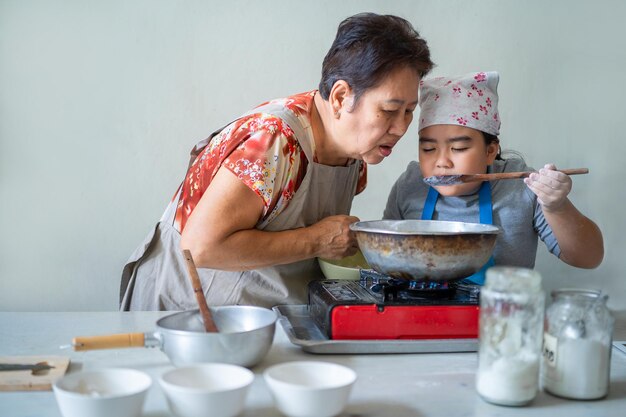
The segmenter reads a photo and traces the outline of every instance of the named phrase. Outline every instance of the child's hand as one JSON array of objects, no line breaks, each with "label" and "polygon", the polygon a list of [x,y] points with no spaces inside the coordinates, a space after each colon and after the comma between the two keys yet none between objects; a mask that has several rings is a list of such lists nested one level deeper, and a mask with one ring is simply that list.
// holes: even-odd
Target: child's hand
[{"label": "child's hand", "polygon": [[547,164],[536,173],[531,174],[529,177],[524,179],[525,184],[538,196],[538,201],[544,210],[551,211],[558,211],[567,200],[567,196],[571,190],[572,186],[572,179],[567,175],[557,171],[554,164]]}]

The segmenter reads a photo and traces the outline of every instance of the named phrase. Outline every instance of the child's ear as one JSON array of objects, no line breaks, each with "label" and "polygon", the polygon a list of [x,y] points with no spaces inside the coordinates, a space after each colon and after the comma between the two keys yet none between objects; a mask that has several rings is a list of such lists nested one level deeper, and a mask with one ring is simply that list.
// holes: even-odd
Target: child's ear
[{"label": "child's ear", "polygon": [[500,149],[500,145],[497,141],[496,142],[492,142],[488,145],[487,146],[487,151],[488,165],[491,165],[494,161],[498,154]]}]

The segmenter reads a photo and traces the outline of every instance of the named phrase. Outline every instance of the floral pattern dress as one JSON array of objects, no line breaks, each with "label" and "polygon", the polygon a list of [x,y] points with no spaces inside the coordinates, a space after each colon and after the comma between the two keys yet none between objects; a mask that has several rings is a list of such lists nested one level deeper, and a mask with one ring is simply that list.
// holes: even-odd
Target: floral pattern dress
[{"label": "floral pattern dress", "polygon": [[[226,168],[263,200],[264,210],[256,226],[263,226],[280,214],[288,205],[301,183],[307,170],[308,161],[292,129],[279,117],[264,113],[253,113],[234,121],[217,134],[199,154],[189,168],[185,178],[171,204],[176,204],[174,226],[181,234],[188,219],[217,172],[222,167]],[[267,103],[283,105],[306,125],[310,125],[313,99],[317,91],[310,91],[285,98],[273,100]],[[363,162],[360,170],[356,194],[364,190],[367,179],[366,175],[367,169]],[[314,144],[310,146],[315,149]]]},{"label": "floral pattern dress", "polygon": [[[196,306],[194,292],[186,273],[186,263],[180,251],[181,231],[221,166],[230,170],[241,182],[258,194],[265,206],[255,227],[271,232],[306,227],[330,215],[349,214],[354,194],[365,187],[366,171],[361,160],[342,166],[329,166],[316,162],[314,140],[310,123],[315,91],[269,102],[247,113],[230,124],[197,143],[191,152],[188,171],[182,184],[160,220],[131,255],[123,269],[120,290],[120,309],[125,310],[190,310]],[[317,261],[313,258],[295,262],[242,271],[228,271],[199,267],[198,272],[208,305],[255,305],[270,307],[280,303],[301,304],[306,302],[308,281],[319,279],[321,273]]]}]

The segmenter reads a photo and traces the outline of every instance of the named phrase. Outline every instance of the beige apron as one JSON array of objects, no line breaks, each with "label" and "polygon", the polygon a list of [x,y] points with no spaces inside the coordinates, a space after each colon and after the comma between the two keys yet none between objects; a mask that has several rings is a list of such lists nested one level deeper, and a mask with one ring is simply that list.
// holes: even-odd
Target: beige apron
[{"label": "beige apron", "polygon": [[[159,223],[130,257],[123,270],[120,294],[120,310],[189,310],[197,307],[180,247],[180,234],[173,226],[176,204],[170,204]],[[279,231],[309,226],[326,217],[338,214],[349,214],[358,181],[360,161],[345,167],[334,167],[313,163],[313,137],[310,125],[305,125],[290,111],[279,105],[265,105],[248,113],[270,113],[283,119],[293,130],[309,162],[304,179],[287,207],[271,221],[260,229],[268,231]],[[269,307],[280,304],[297,304],[306,303],[308,282],[323,277],[315,258],[294,263],[248,271],[224,271],[205,268],[197,268],[208,305],[255,305]],[[209,142],[219,131],[198,143],[191,152],[190,165]]]}]

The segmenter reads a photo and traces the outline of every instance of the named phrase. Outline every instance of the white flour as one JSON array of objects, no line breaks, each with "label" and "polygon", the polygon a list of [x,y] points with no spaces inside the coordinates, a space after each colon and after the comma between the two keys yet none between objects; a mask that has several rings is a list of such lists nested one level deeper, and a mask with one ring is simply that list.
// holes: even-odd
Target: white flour
[{"label": "white flour", "polygon": [[477,389],[479,394],[486,400],[493,403],[505,405],[522,405],[531,401],[536,395],[538,387],[539,371],[539,356],[524,352],[513,357],[502,357],[497,359],[486,369],[482,369],[478,372],[477,383]]},{"label": "white flour", "polygon": [[543,377],[543,385],[544,389],[556,395],[574,399],[596,399],[605,396],[608,392],[610,365],[610,347],[598,341],[586,339],[559,339],[554,360],[554,365],[544,362]]}]

